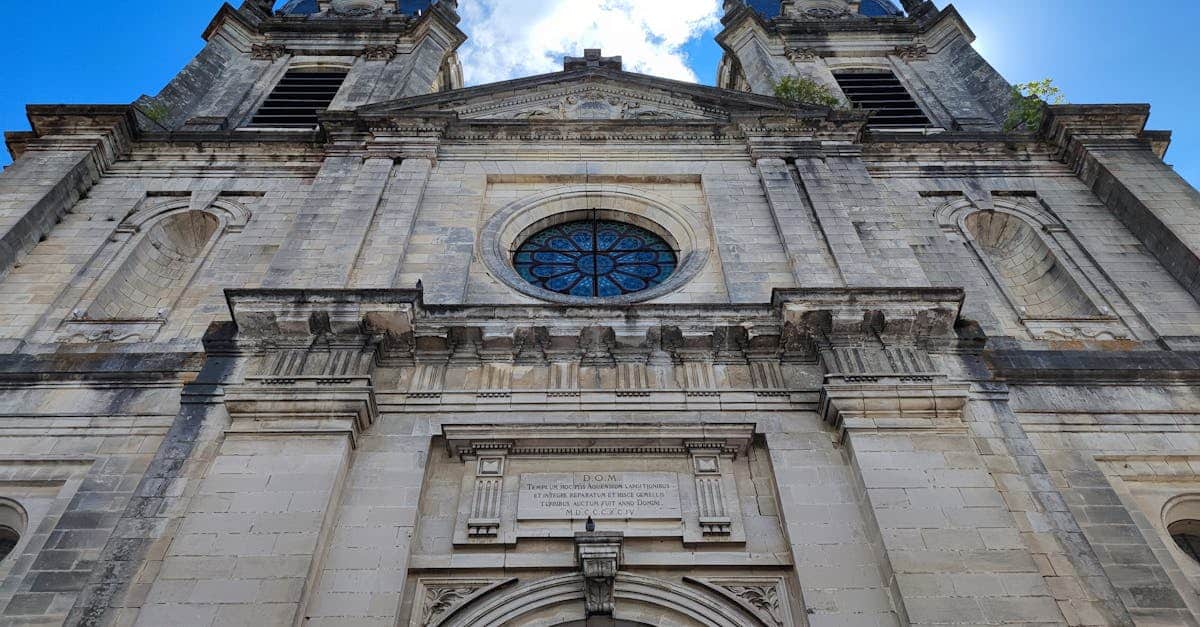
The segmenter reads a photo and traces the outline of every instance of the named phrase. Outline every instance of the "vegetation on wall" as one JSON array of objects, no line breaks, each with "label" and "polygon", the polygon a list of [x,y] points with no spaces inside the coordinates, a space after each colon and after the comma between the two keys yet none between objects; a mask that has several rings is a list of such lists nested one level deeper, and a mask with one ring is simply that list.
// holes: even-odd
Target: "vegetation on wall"
[{"label": "vegetation on wall", "polygon": [[793,104],[811,106],[821,106],[835,108],[844,106],[843,102],[826,87],[808,78],[788,76],[774,83],[773,88],[776,97]]},{"label": "vegetation on wall", "polygon": [[162,125],[170,117],[170,110],[166,105],[155,102],[148,102],[138,106],[138,110],[142,112],[147,118],[160,125]]},{"label": "vegetation on wall", "polygon": [[1004,127],[1006,132],[1022,129],[1035,132],[1040,128],[1044,118],[1047,105],[1052,104],[1057,105],[1066,103],[1065,97],[1061,90],[1053,84],[1053,79],[1047,78],[1042,80],[1018,84],[1013,87],[1012,96],[1012,106]]}]

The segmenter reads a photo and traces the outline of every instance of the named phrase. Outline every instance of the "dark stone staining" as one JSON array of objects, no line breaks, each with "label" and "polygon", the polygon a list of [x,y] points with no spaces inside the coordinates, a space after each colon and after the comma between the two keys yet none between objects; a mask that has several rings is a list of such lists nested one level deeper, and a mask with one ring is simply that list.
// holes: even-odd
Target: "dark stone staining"
[{"label": "dark stone staining", "polygon": [[[182,478],[186,461],[191,457],[207,414],[207,405],[185,403],[141,478],[134,495],[129,499],[112,537],[106,536],[99,562],[92,567],[92,574],[66,620],[68,624],[86,626],[103,624],[107,612],[128,590],[144,561],[150,545],[164,534],[169,519],[159,516],[170,498],[168,492],[176,481]],[[224,380],[232,363],[217,359],[209,362],[192,385],[197,389],[206,389]]]},{"label": "dark stone staining", "polygon": [[42,615],[46,613],[54,599],[56,595],[52,593],[20,593],[13,596],[3,613],[10,616]]}]

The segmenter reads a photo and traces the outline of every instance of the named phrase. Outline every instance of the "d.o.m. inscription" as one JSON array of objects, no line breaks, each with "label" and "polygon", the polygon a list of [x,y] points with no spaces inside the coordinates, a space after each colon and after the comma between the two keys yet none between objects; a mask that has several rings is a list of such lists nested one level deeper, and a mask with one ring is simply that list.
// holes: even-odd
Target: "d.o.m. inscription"
[{"label": "d.o.m. inscription", "polygon": [[578,472],[574,473],[521,474],[517,513],[518,520],[582,520],[590,517],[594,519],[681,519],[681,509],[677,474],[669,473]]}]

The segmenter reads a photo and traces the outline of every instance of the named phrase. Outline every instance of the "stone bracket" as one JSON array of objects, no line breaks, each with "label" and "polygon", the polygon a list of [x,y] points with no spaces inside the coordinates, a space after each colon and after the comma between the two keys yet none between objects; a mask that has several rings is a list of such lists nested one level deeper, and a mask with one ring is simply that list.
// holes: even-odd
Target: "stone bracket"
[{"label": "stone bracket", "polygon": [[618,532],[591,532],[576,533],[575,539],[577,563],[584,579],[586,611],[589,617],[599,615],[612,615],[615,606],[614,591],[615,579],[623,561],[623,534]]},{"label": "stone bracket", "polygon": [[345,434],[350,437],[353,445],[357,446],[358,436],[377,421],[378,409],[370,377],[362,376],[328,377],[295,375],[285,379],[274,377],[248,377],[245,384],[229,388],[225,396],[225,405],[232,421],[226,433],[257,434],[303,433],[312,434]]},{"label": "stone bracket", "polygon": [[818,412],[828,424],[838,429],[843,439],[850,430],[910,429],[946,429],[961,430],[967,428],[961,417],[969,397],[970,384],[938,380],[922,383],[904,383],[897,376],[869,383],[839,383],[836,377],[821,390]]}]

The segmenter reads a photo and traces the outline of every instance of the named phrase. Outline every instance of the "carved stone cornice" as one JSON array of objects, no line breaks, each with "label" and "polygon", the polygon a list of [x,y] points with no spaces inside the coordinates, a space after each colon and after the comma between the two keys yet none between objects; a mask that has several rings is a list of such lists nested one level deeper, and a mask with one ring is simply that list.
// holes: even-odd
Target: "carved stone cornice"
[{"label": "carved stone cornice", "polygon": [[[730,305],[492,306],[459,305],[425,308],[415,290],[232,290],[227,293],[237,333],[213,336],[207,344],[210,351],[254,354],[286,348],[312,350],[315,345],[371,346],[377,363],[393,366],[424,364],[473,368],[488,363],[543,365],[565,363],[597,368],[630,367],[697,367],[714,364],[738,365],[775,360],[834,362],[840,353],[823,354],[833,347],[887,346],[878,356],[899,363],[916,359],[906,347],[960,348],[955,326],[962,300],[962,291],[949,289],[841,289],[778,290],[771,306]],[[709,389],[698,382],[680,388],[686,390]]]},{"label": "carved stone cornice", "polygon": [[1042,126],[1038,131],[1038,135],[1057,148],[1056,157],[1077,171],[1083,165],[1089,147],[1100,146],[1107,148],[1120,147],[1138,150],[1152,148],[1158,151],[1157,145],[1164,143],[1160,133],[1146,133],[1145,126],[1149,118],[1150,106],[1143,104],[1124,105],[1048,105]]},{"label": "carved stone cornice", "polygon": [[937,429],[942,430],[966,430],[966,425],[961,418],[969,396],[969,384],[949,381],[944,377],[931,378],[929,382],[918,382],[889,376],[870,383],[839,383],[836,378],[822,388],[818,411],[826,423],[839,430],[843,437],[849,432],[857,430]]},{"label": "carved stone cornice", "polygon": [[108,159],[113,159],[127,151],[137,135],[137,125],[134,106],[128,105],[30,105],[25,108],[31,126],[33,137],[24,137],[25,150],[83,150],[100,148]]},{"label": "carved stone cornice", "polygon": [[964,292],[957,288],[813,288],[776,290],[774,300],[785,323],[792,324],[792,333],[813,338],[824,345],[843,340],[850,342],[865,338],[887,344],[924,344],[933,341],[951,342],[956,338],[955,329],[964,299]]},{"label": "carved stone cornice", "polygon": [[225,405],[232,420],[228,433],[243,434],[345,434],[355,443],[360,433],[372,426],[378,414],[372,377],[382,349],[389,345],[411,341],[412,315],[420,296],[410,291],[288,290],[229,290],[226,294],[235,328],[205,338],[210,352],[240,353],[248,362],[244,380],[226,387]]},{"label": "carved stone cornice", "polygon": [[822,54],[816,48],[810,47],[791,47],[785,46],[784,51],[784,56],[794,62],[810,62],[821,58]]},{"label": "carved stone cornice", "polygon": [[482,452],[501,449],[511,456],[531,455],[630,454],[686,457],[699,448],[736,458],[748,449],[755,431],[753,424],[711,424],[697,425],[666,423],[656,424],[637,423],[597,425],[596,424],[524,424],[443,425],[442,432],[449,454],[464,459],[476,456]]},{"label": "carved stone cornice", "polygon": [[370,376],[350,376],[338,377],[318,376],[284,378],[250,377],[241,385],[227,387],[225,395],[225,406],[232,420],[226,433],[245,435],[346,435],[355,446],[360,434],[368,429],[377,420],[378,412]]},{"label": "carved stone cornice", "polygon": [[830,146],[858,144],[864,133],[869,114],[862,110],[820,109],[806,112],[798,111],[796,115],[736,115],[734,120],[744,137],[753,159],[776,158],[792,158],[803,155],[819,155]]}]

